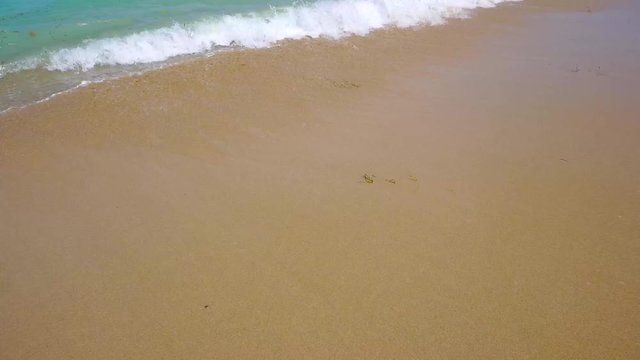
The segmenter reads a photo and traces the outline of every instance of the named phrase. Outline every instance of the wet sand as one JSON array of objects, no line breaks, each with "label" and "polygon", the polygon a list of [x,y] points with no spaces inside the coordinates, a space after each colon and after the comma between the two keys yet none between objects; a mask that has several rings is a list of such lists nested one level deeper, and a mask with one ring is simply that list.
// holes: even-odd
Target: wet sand
[{"label": "wet sand", "polygon": [[93,85],[0,117],[0,359],[208,359],[215,358],[640,359],[640,38],[640,5],[636,2],[532,0],[477,12],[473,18],[434,28],[383,31],[340,41],[294,41],[272,49],[234,52],[112,82]]}]

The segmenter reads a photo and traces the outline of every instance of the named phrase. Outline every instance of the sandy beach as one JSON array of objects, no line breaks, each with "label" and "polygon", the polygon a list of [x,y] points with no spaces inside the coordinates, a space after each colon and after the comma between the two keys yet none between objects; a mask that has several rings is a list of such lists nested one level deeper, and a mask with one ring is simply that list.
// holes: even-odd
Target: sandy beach
[{"label": "sandy beach", "polygon": [[637,1],[527,0],[474,12],[472,18],[434,27],[386,30],[338,41],[316,40],[291,41],[269,49],[233,51],[136,76],[90,85],[29,107],[0,115],[0,359],[640,359],[640,5]]}]

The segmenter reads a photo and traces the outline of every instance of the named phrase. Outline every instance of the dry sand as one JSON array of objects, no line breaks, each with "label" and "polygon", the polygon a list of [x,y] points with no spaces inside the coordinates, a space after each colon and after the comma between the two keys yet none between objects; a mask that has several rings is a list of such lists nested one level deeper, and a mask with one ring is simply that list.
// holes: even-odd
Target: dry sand
[{"label": "dry sand", "polygon": [[[434,28],[384,31],[340,41],[297,41],[273,49],[233,52],[139,76],[91,86],[0,117],[0,359],[418,358],[423,359],[639,359],[640,353],[640,7],[638,2],[532,0],[477,12],[473,18]],[[362,175],[376,175],[370,185]]]}]

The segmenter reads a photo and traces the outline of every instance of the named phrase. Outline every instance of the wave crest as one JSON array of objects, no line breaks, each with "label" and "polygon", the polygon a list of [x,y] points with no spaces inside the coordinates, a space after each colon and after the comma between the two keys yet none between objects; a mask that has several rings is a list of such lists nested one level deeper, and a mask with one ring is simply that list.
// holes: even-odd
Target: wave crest
[{"label": "wave crest", "polygon": [[39,68],[55,71],[86,71],[98,66],[111,65],[127,65],[160,62],[176,56],[208,52],[219,47],[240,46],[250,48],[267,47],[286,39],[292,39],[326,37],[336,39],[350,35],[365,35],[373,30],[389,26],[404,27],[443,24],[447,19],[465,17],[471,9],[493,7],[499,3],[519,0],[322,0],[314,3],[301,3],[288,7],[272,8],[268,13],[255,13],[219,16],[191,24],[178,24],[168,27],[136,33],[127,36],[84,41],[80,46],[43,53],[39,56],[8,64],[0,65],[0,77],[9,73]]}]

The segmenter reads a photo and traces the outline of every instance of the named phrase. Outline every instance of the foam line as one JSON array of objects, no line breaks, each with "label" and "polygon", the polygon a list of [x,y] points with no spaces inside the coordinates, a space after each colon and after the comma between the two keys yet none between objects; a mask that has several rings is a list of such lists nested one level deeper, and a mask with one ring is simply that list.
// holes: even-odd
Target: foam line
[{"label": "foam line", "polygon": [[365,35],[373,30],[391,26],[404,28],[420,25],[433,25],[445,23],[447,19],[465,17],[471,9],[493,7],[499,3],[515,0],[322,0],[317,2],[301,3],[287,7],[272,8],[269,12],[230,15],[214,17],[190,24],[178,24],[168,27],[136,33],[127,36],[89,40],[76,47],[62,49],[43,53],[39,56],[0,66],[0,77],[12,72],[40,68],[52,71],[87,71],[97,66],[110,65],[127,65],[160,62],[176,56],[209,52],[217,47],[240,46],[250,48],[269,47],[282,40],[291,39],[326,37],[336,39],[350,35]]}]

